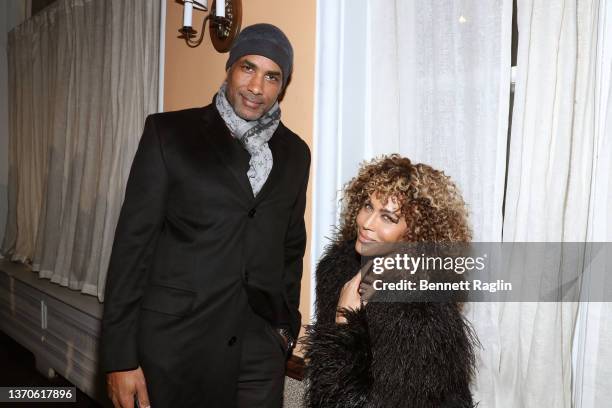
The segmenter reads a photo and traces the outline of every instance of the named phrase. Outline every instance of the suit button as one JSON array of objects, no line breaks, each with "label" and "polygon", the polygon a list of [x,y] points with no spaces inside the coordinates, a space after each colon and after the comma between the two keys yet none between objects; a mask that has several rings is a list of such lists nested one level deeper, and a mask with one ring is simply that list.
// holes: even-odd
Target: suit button
[{"label": "suit button", "polygon": [[256,213],[256,209],[254,208],[252,208],[248,213],[248,217],[251,218],[253,218],[254,217]]},{"label": "suit button", "polygon": [[229,340],[227,344],[229,345],[227,346],[232,346],[236,343],[237,339],[236,336],[232,336]]}]

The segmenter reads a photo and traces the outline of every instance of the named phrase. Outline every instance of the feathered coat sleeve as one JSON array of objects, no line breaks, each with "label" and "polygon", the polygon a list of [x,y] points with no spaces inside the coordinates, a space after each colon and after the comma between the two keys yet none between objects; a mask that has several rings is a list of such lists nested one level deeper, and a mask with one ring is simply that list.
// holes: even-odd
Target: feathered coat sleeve
[{"label": "feathered coat sleeve", "polygon": [[337,243],[329,248],[317,268],[317,322],[308,328],[306,341],[307,381],[306,406],[313,408],[341,407],[345,408],[360,407],[466,408],[473,406],[469,385],[473,373],[475,340],[469,325],[462,316],[457,303],[383,303],[371,302],[359,311],[346,311],[347,324],[335,324],[336,307],[341,287],[359,270],[359,262],[350,243]]}]

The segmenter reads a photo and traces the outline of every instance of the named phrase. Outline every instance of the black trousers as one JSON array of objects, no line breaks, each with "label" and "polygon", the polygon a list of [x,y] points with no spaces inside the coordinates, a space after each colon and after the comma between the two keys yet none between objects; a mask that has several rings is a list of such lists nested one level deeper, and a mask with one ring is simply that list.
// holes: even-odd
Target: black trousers
[{"label": "black trousers", "polygon": [[286,352],[284,341],[280,335],[272,328],[268,322],[251,311],[248,326],[242,343],[241,364],[240,374],[237,387],[237,394],[238,408],[278,408],[282,407],[285,374]]},{"label": "black trousers", "polygon": [[[267,321],[260,317],[247,307],[246,327],[241,340],[236,342],[241,345],[239,358],[240,368],[238,379],[220,379],[219,384],[225,384],[222,389],[203,389],[198,373],[203,367],[194,353],[199,349],[189,347],[198,342],[197,338],[177,338],[177,344],[147,342],[153,345],[143,353],[141,363],[145,376],[152,407],[163,408],[169,407],[244,408],[281,408],[284,387],[285,360],[284,340],[270,325]],[[175,316],[162,316],[157,313],[142,310],[141,318],[146,319],[152,313],[159,325],[143,334],[155,338],[153,333],[162,331],[173,325],[187,326],[194,323]],[[205,366],[209,370],[215,370],[214,366]],[[230,392],[234,395],[219,395]]]}]

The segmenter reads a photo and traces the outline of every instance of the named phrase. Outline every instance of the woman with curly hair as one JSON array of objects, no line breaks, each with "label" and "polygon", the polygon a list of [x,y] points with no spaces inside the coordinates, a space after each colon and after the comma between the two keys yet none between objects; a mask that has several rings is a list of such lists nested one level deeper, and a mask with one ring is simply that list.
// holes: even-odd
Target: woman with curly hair
[{"label": "woman with curly hair", "polygon": [[442,407],[473,407],[469,386],[475,365],[474,348],[477,341],[461,313],[461,305],[458,301],[442,302],[362,302],[362,290],[360,256],[370,244],[404,242],[427,243],[469,242],[471,238],[465,203],[453,182],[444,173],[424,164],[412,164],[409,159],[391,154],[362,165],[357,176],[348,183],[344,193],[341,223],[336,239],[327,249],[316,270],[316,323],[309,327],[305,341],[307,368],[306,405],[310,407],[385,407],[437,408]]}]

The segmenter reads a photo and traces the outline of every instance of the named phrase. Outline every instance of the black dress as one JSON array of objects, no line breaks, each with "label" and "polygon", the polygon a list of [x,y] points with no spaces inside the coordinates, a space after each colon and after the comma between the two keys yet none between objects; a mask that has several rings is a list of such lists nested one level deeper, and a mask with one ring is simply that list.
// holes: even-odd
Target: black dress
[{"label": "black dress", "polygon": [[474,349],[477,343],[470,326],[462,315],[459,303],[369,303],[358,311],[347,311],[347,324],[335,324],[336,307],[342,286],[356,274],[360,267],[360,259],[354,248],[354,241],[340,241],[329,246],[316,271],[316,288],[317,300],[316,323],[307,329],[305,358],[307,362],[306,375],[307,384],[306,407],[368,407],[404,407],[419,408],[458,407],[465,408],[474,406],[469,387],[475,364]]}]

